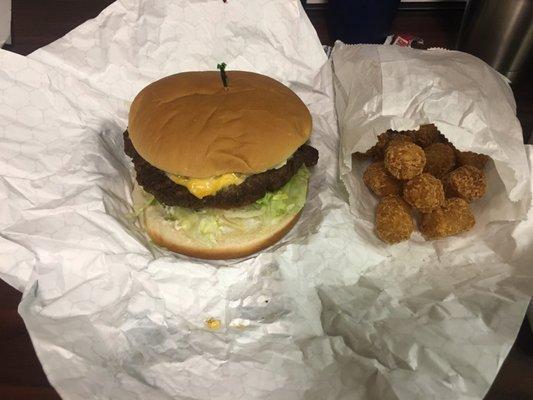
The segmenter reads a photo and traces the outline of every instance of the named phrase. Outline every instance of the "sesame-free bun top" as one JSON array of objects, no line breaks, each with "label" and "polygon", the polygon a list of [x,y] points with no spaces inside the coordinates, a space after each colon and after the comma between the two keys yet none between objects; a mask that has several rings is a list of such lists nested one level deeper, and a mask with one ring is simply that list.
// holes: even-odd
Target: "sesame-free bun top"
[{"label": "sesame-free bun top", "polygon": [[248,174],[256,174],[273,168],[288,159],[309,137],[312,125],[311,117],[308,109],[295,93],[278,81],[260,74],[241,71],[226,71],[228,88],[223,87],[220,71],[199,71],[175,74],[156,81],[144,88],[135,98],[130,109],[128,131],[134,147],[143,158],[155,167],[172,174],[196,178],[206,178],[232,172]]}]

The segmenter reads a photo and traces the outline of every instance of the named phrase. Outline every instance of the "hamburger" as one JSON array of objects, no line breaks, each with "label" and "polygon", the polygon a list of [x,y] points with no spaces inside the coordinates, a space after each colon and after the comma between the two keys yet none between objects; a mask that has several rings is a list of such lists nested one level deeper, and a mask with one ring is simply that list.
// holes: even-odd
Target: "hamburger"
[{"label": "hamburger", "polygon": [[283,237],[296,223],[306,200],[309,172],[307,168],[317,164],[319,152],[307,144],[312,126],[311,116],[307,108],[294,92],[276,80],[260,74],[241,71],[222,71],[223,80],[219,71],[179,73],[151,83],[136,96],[130,108],[128,129],[124,133],[125,152],[132,159],[136,174],[133,196],[135,211],[143,228],[154,243],[177,253],[204,259],[223,259],[243,257],[273,244]]}]

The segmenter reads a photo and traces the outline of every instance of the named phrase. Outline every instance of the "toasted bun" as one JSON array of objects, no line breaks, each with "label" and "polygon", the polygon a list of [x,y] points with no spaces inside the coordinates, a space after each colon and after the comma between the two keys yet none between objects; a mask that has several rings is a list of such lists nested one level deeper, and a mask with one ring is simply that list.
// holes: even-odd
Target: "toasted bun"
[{"label": "toasted bun", "polygon": [[237,235],[224,235],[217,244],[212,246],[193,240],[174,228],[174,222],[165,220],[159,207],[150,206],[145,209],[140,217],[141,224],[154,243],[171,251],[193,257],[204,259],[226,259],[239,258],[252,254],[269,246],[279,241],[296,223],[300,216],[301,212],[287,217],[283,219],[277,224],[273,226],[265,227],[259,230],[245,234]]},{"label": "toasted bun", "polygon": [[131,105],[128,128],[131,140],[138,153],[152,165],[168,173],[197,178],[205,178],[232,172],[254,174],[268,170],[285,161],[309,138],[312,124],[310,113],[305,105],[294,92],[276,80],[260,74],[240,71],[227,71],[228,87],[224,88],[218,71],[179,73],[159,80],[149,85],[138,94]]}]

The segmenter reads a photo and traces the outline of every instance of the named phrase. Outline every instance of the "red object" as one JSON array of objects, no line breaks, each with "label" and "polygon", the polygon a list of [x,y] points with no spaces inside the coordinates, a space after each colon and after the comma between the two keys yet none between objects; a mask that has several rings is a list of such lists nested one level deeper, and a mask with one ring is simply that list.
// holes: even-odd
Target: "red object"
[{"label": "red object", "polygon": [[412,35],[405,34],[401,34],[399,35],[393,35],[392,39],[390,43],[392,45],[396,45],[402,47],[420,47],[416,45],[420,45],[424,44],[422,39]]}]

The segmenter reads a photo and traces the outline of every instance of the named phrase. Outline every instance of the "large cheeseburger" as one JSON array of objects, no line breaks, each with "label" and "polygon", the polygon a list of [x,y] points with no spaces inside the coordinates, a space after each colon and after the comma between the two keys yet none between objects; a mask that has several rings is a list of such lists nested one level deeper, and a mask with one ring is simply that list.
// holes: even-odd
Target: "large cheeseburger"
[{"label": "large cheeseburger", "polygon": [[137,183],[133,194],[135,210],[144,229],[155,243],[175,252],[199,258],[218,259],[236,258],[251,254],[276,242],[291,229],[298,219],[306,199],[309,172],[306,168],[317,164],[318,151],[306,143],[310,136],[312,121],[307,107],[290,89],[272,78],[251,72],[230,71],[222,74],[216,71],[179,73],[159,80],[145,87],[135,98],[130,108],[128,129],[124,134],[125,152],[133,159]]}]

